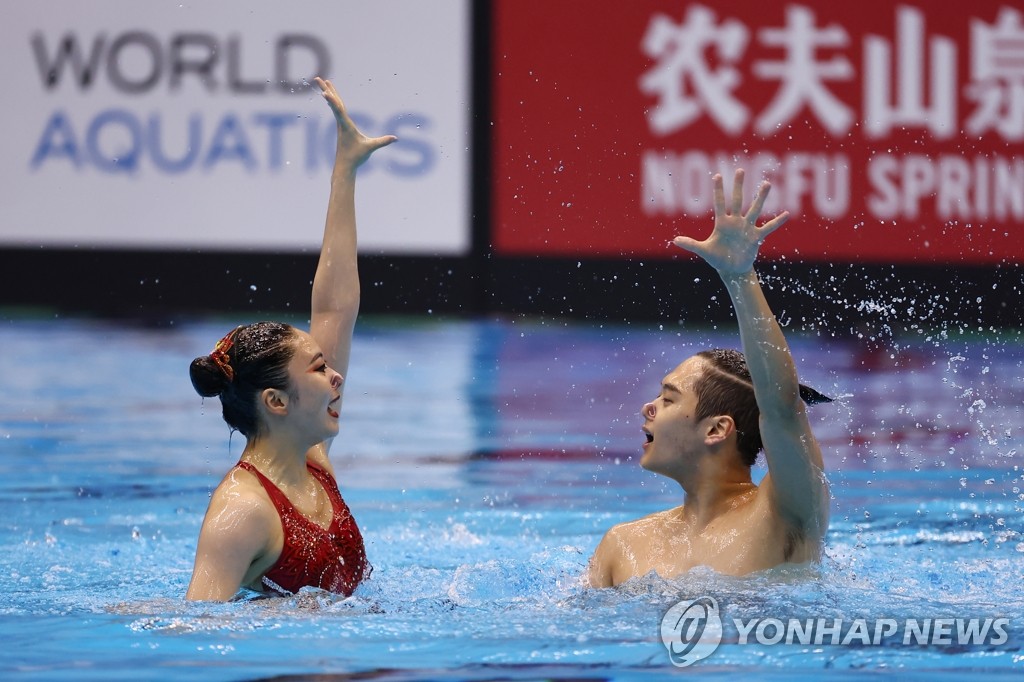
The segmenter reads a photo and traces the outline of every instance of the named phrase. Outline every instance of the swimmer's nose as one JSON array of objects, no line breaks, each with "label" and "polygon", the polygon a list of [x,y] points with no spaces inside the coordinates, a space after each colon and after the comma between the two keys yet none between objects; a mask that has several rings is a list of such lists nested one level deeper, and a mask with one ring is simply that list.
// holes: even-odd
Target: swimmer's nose
[{"label": "swimmer's nose", "polygon": [[650,420],[654,418],[655,414],[655,407],[652,401],[648,403],[644,404],[641,410],[641,416],[646,420]]},{"label": "swimmer's nose", "polygon": [[344,379],[341,374],[335,371],[332,379],[331,384],[332,388],[336,389],[340,387]]}]

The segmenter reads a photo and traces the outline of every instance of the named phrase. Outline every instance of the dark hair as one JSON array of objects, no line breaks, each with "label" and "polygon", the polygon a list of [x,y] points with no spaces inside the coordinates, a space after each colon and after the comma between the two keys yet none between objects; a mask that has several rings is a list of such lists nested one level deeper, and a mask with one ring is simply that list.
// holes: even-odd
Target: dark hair
[{"label": "dark hair", "polygon": [[[756,401],[751,377],[744,355],[739,351],[727,349],[713,349],[696,354],[705,361],[705,369],[695,382],[694,389],[697,399],[695,414],[697,420],[717,415],[726,415],[732,417],[736,425],[738,450],[745,464],[752,467],[763,447],[759,426],[760,413]],[[808,404],[832,402],[832,399],[804,385],[799,385],[800,397]]]},{"label": "dark hair", "polygon": [[231,428],[250,438],[259,434],[261,426],[257,409],[257,394],[267,388],[286,390],[288,386],[287,366],[295,352],[295,328],[288,324],[275,322],[259,322],[236,328],[222,339],[211,354],[195,358],[190,365],[190,378],[197,393],[204,397],[220,396],[223,418]]}]

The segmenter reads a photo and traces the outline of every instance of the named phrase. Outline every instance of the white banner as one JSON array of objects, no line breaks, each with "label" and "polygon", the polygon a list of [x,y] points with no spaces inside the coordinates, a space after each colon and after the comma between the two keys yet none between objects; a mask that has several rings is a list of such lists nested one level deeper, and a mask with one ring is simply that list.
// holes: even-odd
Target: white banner
[{"label": "white banner", "polygon": [[25,0],[5,3],[0,30],[0,78],[6,93],[0,117],[0,246],[50,245],[161,249],[317,250],[322,233],[334,147],[334,121],[320,95],[302,82],[320,74],[333,80],[357,123],[369,135],[394,133],[400,141],[375,155],[361,170],[357,193],[361,253],[461,255],[470,249],[470,20],[467,0],[388,0],[333,0],[188,2],[156,0]]}]

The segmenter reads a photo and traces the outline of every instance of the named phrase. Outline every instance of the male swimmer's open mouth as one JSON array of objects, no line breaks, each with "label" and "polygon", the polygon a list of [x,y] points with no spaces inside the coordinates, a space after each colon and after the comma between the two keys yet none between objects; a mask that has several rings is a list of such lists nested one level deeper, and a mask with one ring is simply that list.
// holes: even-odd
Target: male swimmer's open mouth
[{"label": "male swimmer's open mouth", "polygon": [[328,414],[333,418],[339,418],[339,413],[336,407],[331,407],[340,400],[340,396],[330,402],[327,409]]},{"label": "male swimmer's open mouth", "polygon": [[654,438],[654,436],[649,432],[645,429],[642,429],[646,439],[646,443],[649,444],[653,442]]}]

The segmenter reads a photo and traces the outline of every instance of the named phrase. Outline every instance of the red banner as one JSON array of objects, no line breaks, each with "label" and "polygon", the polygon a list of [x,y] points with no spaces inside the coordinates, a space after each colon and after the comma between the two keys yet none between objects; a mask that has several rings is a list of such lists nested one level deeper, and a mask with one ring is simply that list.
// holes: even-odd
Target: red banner
[{"label": "red banner", "polygon": [[676,253],[665,246],[676,233],[703,237],[711,228],[711,174],[746,168],[749,197],[762,178],[774,185],[764,216],[788,209],[794,218],[765,244],[765,257],[807,260],[989,264],[1024,261],[1024,13],[1016,3],[979,0],[970,3],[868,0],[853,3],[736,1],[732,2],[509,0],[495,3],[493,57],[494,248],[498,254],[590,257],[662,257]]}]

